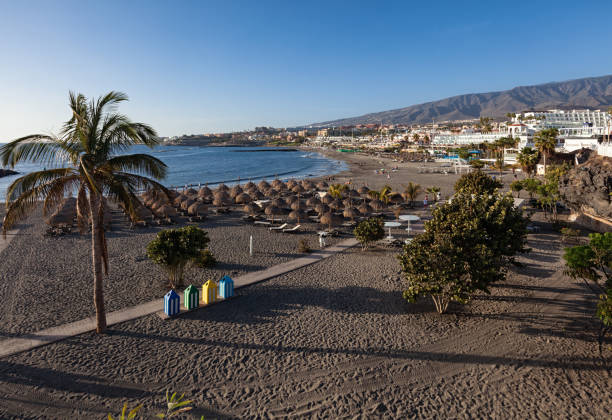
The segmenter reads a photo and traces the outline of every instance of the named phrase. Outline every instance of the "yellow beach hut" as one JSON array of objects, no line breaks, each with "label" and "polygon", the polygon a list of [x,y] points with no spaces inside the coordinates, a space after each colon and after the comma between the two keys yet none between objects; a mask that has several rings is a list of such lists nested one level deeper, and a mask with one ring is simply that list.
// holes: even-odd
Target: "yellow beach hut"
[{"label": "yellow beach hut", "polygon": [[202,300],[204,304],[208,304],[213,302],[217,300],[218,286],[216,282],[210,279],[202,286]]}]

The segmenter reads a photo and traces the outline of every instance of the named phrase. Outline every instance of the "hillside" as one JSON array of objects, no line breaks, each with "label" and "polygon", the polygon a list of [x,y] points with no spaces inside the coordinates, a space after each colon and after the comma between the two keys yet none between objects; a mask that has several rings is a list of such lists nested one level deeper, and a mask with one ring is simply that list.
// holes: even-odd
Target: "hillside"
[{"label": "hillside", "polygon": [[504,91],[461,95],[399,109],[367,114],[361,116],[334,120],[310,125],[314,127],[319,127],[376,123],[403,124],[432,122],[432,118],[438,121],[471,119],[483,116],[502,117],[509,112],[517,112],[530,109],[571,108],[598,108],[605,109],[612,104],[612,75],[599,77],[587,78],[529,86],[522,86]]}]

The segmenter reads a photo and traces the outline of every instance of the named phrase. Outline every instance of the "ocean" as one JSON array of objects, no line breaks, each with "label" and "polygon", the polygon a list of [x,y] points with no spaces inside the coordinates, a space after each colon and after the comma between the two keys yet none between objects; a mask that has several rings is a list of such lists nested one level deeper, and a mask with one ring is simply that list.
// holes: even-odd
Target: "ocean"
[{"label": "ocean", "polygon": [[[206,184],[213,186],[220,183],[233,184],[240,182],[281,179],[314,177],[334,174],[348,169],[345,162],[328,158],[318,153],[299,150],[283,151],[262,147],[201,147],[179,146],[159,146],[153,149],[142,146],[134,146],[128,153],[148,153],[162,160],[168,167],[168,175],[161,183],[168,187],[182,187],[186,185]],[[15,179],[26,173],[43,169],[39,164],[19,164],[15,169],[20,175],[0,178],[0,201],[4,201],[7,188]]]}]

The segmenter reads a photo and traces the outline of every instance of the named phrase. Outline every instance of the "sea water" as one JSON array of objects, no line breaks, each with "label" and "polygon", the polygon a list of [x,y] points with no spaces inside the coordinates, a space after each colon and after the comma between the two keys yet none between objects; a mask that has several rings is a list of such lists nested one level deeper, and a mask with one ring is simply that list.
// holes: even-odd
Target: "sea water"
[{"label": "sea water", "polygon": [[[280,179],[315,177],[334,174],[347,169],[345,162],[328,158],[318,153],[300,150],[281,150],[262,147],[203,147],[181,146],[160,146],[150,149],[144,146],[134,146],[128,153],[145,153],[155,156],[168,166],[167,178],[160,182],[167,187],[182,187],[189,185],[207,184],[212,187],[219,183],[234,184],[240,182]],[[14,169],[21,174],[0,178],[0,201],[4,201],[7,188],[15,179],[27,173],[44,169],[41,165],[29,163],[18,164]]]}]

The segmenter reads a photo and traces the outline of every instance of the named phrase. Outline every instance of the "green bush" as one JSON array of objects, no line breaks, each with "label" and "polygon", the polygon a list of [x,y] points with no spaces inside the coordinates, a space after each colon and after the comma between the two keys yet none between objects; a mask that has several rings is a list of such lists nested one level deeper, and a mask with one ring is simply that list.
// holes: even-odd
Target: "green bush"
[{"label": "green bush", "polygon": [[195,262],[198,267],[205,268],[211,268],[215,266],[217,262],[216,258],[214,256],[210,250],[211,249],[206,249],[201,251],[199,256]]},{"label": "green bush", "polygon": [[510,184],[510,190],[517,193],[517,197],[520,197],[520,191],[524,190],[523,189],[523,185],[522,181],[516,180]]},{"label": "green bush", "polygon": [[462,175],[455,184],[454,189],[458,193],[481,195],[483,194],[488,195],[492,195],[502,186],[501,182],[494,179],[480,170],[476,170],[469,173]]},{"label": "green bush", "polygon": [[201,256],[201,251],[206,248],[209,242],[207,232],[195,226],[190,226],[182,228],[163,230],[158,233],[155,239],[147,245],[147,256],[155,263],[161,266],[167,272],[170,287],[175,288],[183,285],[183,274],[185,266],[190,262],[195,261]]},{"label": "green bush", "polygon": [[357,239],[361,244],[365,250],[371,243],[379,240],[384,237],[384,224],[382,218],[377,218],[371,217],[359,223],[354,230],[354,234]]}]

